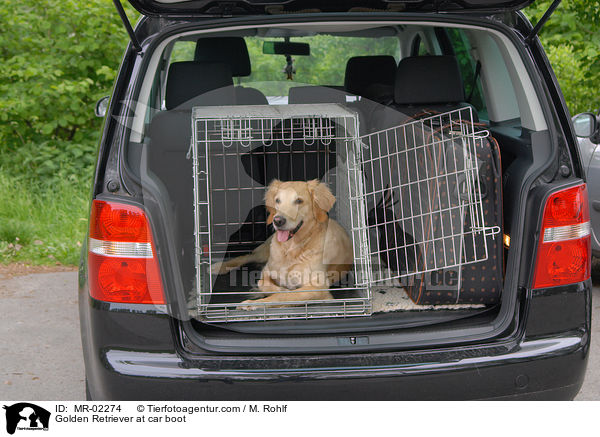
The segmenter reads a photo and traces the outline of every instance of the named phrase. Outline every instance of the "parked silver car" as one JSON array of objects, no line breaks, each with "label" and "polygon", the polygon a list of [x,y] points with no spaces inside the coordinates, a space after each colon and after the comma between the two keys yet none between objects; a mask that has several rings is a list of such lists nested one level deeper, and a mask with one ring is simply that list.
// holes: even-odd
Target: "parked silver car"
[{"label": "parked silver car", "polygon": [[596,114],[589,112],[580,113],[573,117],[573,123],[578,140],[582,164],[587,177],[590,209],[590,214],[592,229],[592,250],[594,256],[600,256],[600,110]]}]

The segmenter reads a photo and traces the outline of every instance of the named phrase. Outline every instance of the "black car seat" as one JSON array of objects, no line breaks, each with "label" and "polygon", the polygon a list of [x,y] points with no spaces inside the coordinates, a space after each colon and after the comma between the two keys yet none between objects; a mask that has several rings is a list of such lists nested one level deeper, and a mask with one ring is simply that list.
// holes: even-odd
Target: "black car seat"
[{"label": "black car seat", "polygon": [[190,148],[191,138],[191,110],[193,106],[235,105],[235,94],[229,64],[186,61],[171,64],[169,68],[165,96],[166,111],[160,112],[151,120],[148,130],[149,143],[148,141],[147,165],[149,175],[158,178],[161,185],[165,187],[178,225],[176,237],[187,254],[192,258],[194,229],[193,206],[193,182],[192,162],[186,156]]},{"label": "black car seat", "polygon": [[400,61],[396,72],[394,90],[394,100],[393,107],[409,115],[413,115],[426,110],[445,112],[464,107],[470,106],[466,101],[463,81],[457,60],[454,56],[417,56],[406,58]]},{"label": "black car seat", "polygon": [[353,57],[348,60],[346,65],[344,85],[347,92],[359,96],[378,102],[382,100],[391,100],[397,65],[393,56],[383,55],[377,56],[361,56]]},{"label": "black car seat", "polygon": [[193,106],[205,106],[235,104],[234,90],[232,89],[233,81],[230,66],[224,63],[189,61],[171,63],[169,68],[165,93],[165,104],[167,111],[190,111]]},{"label": "black car seat", "polygon": [[[367,118],[368,130],[373,131],[383,129],[401,124],[409,118],[428,112],[446,112],[461,108],[472,107],[466,100],[463,81],[457,61],[454,56],[416,56],[404,58],[400,61],[396,70],[392,102],[385,106],[380,105],[372,111]],[[477,113],[473,110],[473,121],[477,121]]]},{"label": "black car seat", "polygon": [[355,110],[359,115],[361,133],[366,133],[368,130],[368,124],[372,114],[383,104],[390,104],[393,100],[393,88],[397,65],[393,56],[381,55],[377,56],[359,56],[350,58],[346,65],[344,84],[345,89],[349,94],[360,96],[360,101],[348,105],[350,109]]},{"label": "black car seat", "polygon": [[[197,41],[194,60],[204,62],[211,62],[224,63],[230,65],[232,77],[246,77],[251,75],[251,63],[246,43],[243,37],[216,37],[212,38],[202,38]],[[269,104],[264,94],[255,88],[235,86],[236,98],[236,103],[240,105],[252,105]]]}]

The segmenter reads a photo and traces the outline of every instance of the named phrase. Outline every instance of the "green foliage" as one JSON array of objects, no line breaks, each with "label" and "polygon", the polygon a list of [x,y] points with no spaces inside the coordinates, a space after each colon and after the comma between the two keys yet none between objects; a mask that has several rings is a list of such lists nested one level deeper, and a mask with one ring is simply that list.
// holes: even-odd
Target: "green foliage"
[{"label": "green foliage", "polygon": [[[541,30],[540,38],[547,52],[570,110],[573,115],[580,112],[587,111],[597,108],[600,104],[600,34],[598,30],[600,25],[600,0],[564,0],[554,14]],[[551,4],[551,0],[535,1],[525,12],[532,22],[536,23]]]},{"label": "green foliage", "polygon": [[[127,37],[112,2],[104,0],[63,0],[59,2],[48,0],[20,0],[1,2],[0,15],[0,95],[0,168],[22,179],[43,181],[50,184],[63,179],[74,179],[87,182],[95,159],[95,150],[102,121],[94,117],[93,111],[96,100],[110,92]],[[130,16],[134,17],[133,9],[129,7]]]},{"label": "green foliage", "polygon": [[600,98],[600,93],[597,87],[595,91],[587,89],[586,83],[589,83],[586,77],[586,67],[583,60],[578,56],[573,46],[569,44],[560,44],[555,46],[552,45],[548,46],[547,53],[550,62],[559,81],[566,101],[573,115],[591,109],[599,104]]},{"label": "green foliage", "polygon": [[461,30],[450,28],[448,34],[454,48],[463,80],[465,89],[465,94],[471,103],[477,110],[480,116],[487,113],[486,103],[483,96],[480,78],[476,76],[477,63],[473,58],[471,54],[472,49],[469,41],[465,34]]},{"label": "green foliage", "polygon": [[57,180],[52,186],[25,182],[14,176],[10,176],[0,170],[0,263],[23,261],[31,262],[35,264],[77,264],[87,224],[88,192],[86,185],[66,180]]},{"label": "green foliage", "polygon": [[[96,158],[96,145],[100,134],[101,120],[93,115],[96,100],[110,93],[122,53],[128,38],[112,2],[105,0],[62,0],[58,2],[47,0],[20,0],[0,2],[0,140],[0,262],[26,261],[38,264],[56,263],[77,264],[87,222],[88,188]],[[134,9],[127,7],[130,18],[136,18]]]}]

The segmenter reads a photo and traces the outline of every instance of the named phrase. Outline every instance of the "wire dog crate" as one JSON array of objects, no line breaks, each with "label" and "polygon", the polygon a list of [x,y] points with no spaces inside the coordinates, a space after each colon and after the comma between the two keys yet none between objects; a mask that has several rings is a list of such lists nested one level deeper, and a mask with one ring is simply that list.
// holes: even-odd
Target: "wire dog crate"
[{"label": "wire dog crate", "polygon": [[[194,171],[196,264],[196,285],[198,292],[198,318],[211,322],[368,315],[371,311],[370,289],[356,285],[363,276],[370,276],[369,268],[366,229],[350,221],[349,210],[363,223],[366,211],[350,203],[350,198],[358,198],[363,191],[360,173],[361,151],[358,134],[358,117],[355,113],[335,104],[316,105],[197,107],[192,112],[193,134],[192,150]],[[354,249],[354,270],[344,283],[336,285],[334,293],[336,298],[324,301],[293,302],[289,306],[278,308],[280,304],[261,304],[260,310],[248,311],[239,303],[258,292],[253,291],[260,274],[260,266],[253,266],[219,276],[211,272],[210,265],[223,259],[250,252],[268,238],[264,197],[266,186],[274,179],[285,181],[319,179],[327,183],[337,200],[330,214],[350,233]]]},{"label": "wire dog crate", "polygon": [[[475,131],[470,107],[441,114],[360,136],[358,114],[338,104],[309,105],[197,107],[192,110],[195,235],[196,257],[197,318],[206,322],[220,322],[365,316],[372,314],[371,288],[376,284],[398,287],[403,279],[420,273],[459,266],[487,259],[486,236],[496,231],[484,224],[476,146],[488,133]],[[269,237],[264,200],[266,186],[274,179],[304,181],[317,178],[327,183],[337,200],[330,214],[349,233],[353,246],[353,270],[346,280],[330,288],[334,299],[289,302],[259,303],[251,309],[241,302],[259,293],[254,290],[262,266],[248,266],[225,275],[215,275],[209,266],[224,259],[250,252]]]}]

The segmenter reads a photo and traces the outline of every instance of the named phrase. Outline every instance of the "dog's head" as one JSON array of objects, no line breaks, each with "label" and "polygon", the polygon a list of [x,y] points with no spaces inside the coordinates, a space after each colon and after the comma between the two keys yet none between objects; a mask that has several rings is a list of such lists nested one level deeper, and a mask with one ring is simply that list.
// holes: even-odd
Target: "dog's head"
[{"label": "dog's head", "polygon": [[292,238],[301,227],[308,224],[312,221],[323,222],[328,220],[327,212],[331,209],[335,202],[335,198],[326,185],[316,179],[306,182],[295,181],[283,182],[276,180],[272,181],[267,190],[265,197],[265,202],[269,213],[267,224],[272,224],[277,232],[278,241],[283,242]]}]

